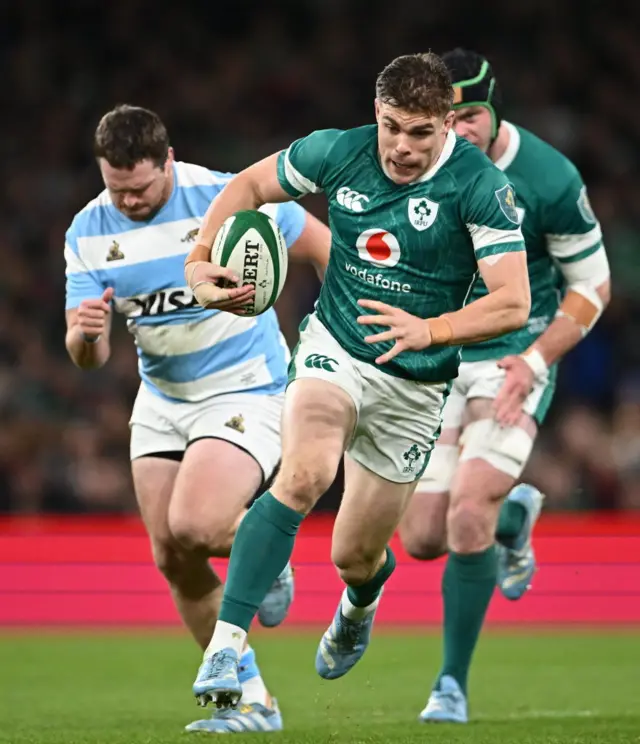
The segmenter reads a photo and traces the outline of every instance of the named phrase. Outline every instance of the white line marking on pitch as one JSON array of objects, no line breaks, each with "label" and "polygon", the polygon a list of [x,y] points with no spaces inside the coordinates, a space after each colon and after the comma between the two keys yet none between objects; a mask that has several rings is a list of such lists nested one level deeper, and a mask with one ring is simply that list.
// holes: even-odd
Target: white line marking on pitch
[{"label": "white line marking on pitch", "polygon": [[537,719],[559,719],[585,717],[591,717],[600,715],[600,712],[596,710],[579,710],[575,711],[567,710],[532,710],[516,713],[512,713],[506,716],[481,715],[473,716],[473,720],[495,721],[510,720]]}]

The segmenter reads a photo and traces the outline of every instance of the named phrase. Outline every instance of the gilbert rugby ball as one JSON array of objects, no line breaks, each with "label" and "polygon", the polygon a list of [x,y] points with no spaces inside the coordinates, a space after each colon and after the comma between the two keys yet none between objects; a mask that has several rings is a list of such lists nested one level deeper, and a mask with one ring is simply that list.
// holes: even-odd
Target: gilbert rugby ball
[{"label": "gilbert rugby ball", "polygon": [[273,306],[280,294],[285,282],[288,264],[288,256],[285,240],[276,222],[264,212],[252,210],[245,210],[236,213],[225,221],[217,234],[212,248],[211,259],[212,263],[232,269],[240,278],[240,285],[250,284],[255,287],[255,294],[246,310],[246,316],[257,316]]}]

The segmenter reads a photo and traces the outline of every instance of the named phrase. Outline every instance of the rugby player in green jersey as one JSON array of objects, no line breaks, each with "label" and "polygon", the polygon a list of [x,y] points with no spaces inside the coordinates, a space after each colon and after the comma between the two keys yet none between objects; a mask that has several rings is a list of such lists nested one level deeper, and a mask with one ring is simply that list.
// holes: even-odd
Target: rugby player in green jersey
[{"label": "rugby player in green jersey", "polygon": [[[444,55],[454,86],[455,131],[486,153],[516,188],[516,206],[526,245],[532,304],[527,324],[510,333],[463,348],[460,370],[444,408],[442,433],[399,529],[406,550],[417,559],[432,560],[449,551],[442,586],[444,605],[444,661],[427,705],[420,716],[423,721],[467,722],[467,678],[472,655],[496,581],[505,597],[518,600],[529,587],[536,567],[530,537],[542,504],[542,494],[529,484],[516,485],[530,454],[537,431],[546,414],[554,392],[557,361],[590,331],[610,299],[609,269],[600,227],[590,206],[583,181],[576,167],[562,154],[526,130],[501,119],[499,90],[490,63],[475,52],[457,49]],[[475,301],[487,294],[485,283],[475,283],[470,300]]]},{"label": "rugby player in green jersey", "polygon": [[[282,427],[283,451],[281,469],[272,488],[258,499],[241,522],[233,546],[219,620],[192,689],[199,702],[234,705],[240,695],[236,669],[249,626],[266,591],[290,557],[300,524],[332,482],[345,452],[345,490],[334,528],[332,558],[346,587],[332,623],[321,640],[316,659],[316,671],[328,680],[342,676],[360,659],[366,648],[383,585],[396,567],[388,545],[426,464],[440,429],[442,407],[457,372],[461,345],[499,336],[523,326],[529,313],[530,297],[525,253],[513,189],[504,174],[476,147],[453,133],[453,91],[446,66],[435,54],[398,57],[379,74],[376,86],[376,124],[348,130],[318,130],[242,172],[225,187],[206,215],[194,250],[188,258],[184,273],[202,305],[240,312],[251,290],[215,286],[216,281],[233,277],[230,271],[209,263],[211,245],[224,220],[237,211],[324,191],[328,199],[332,244],[329,264],[315,312],[302,323],[300,340],[292,359]],[[479,271],[488,292],[474,303],[466,302]]]}]

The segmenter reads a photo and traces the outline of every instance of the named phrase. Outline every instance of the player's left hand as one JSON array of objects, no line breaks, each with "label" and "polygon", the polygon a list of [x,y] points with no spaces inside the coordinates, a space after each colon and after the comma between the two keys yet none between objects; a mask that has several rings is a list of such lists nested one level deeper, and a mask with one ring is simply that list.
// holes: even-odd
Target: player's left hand
[{"label": "player's left hand", "polygon": [[376,363],[380,365],[389,361],[403,351],[418,351],[427,348],[431,342],[431,335],[428,322],[418,317],[399,309],[378,301],[361,299],[357,303],[364,308],[376,311],[378,315],[362,315],[357,318],[357,322],[362,325],[371,325],[390,326],[390,330],[365,337],[365,343],[378,343],[386,341],[395,340],[394,346],[387,352],[376,359]]},{"label": "player's left hand", "polygon": [[497,366],[506,372],[505,380],[494,401],[493,405],[496,421],[503,426],[516,426],[522,414],[524,402],[531,392],[534,382],[534,373],[530,366],[519,355],[510,355],[497,362]]}]

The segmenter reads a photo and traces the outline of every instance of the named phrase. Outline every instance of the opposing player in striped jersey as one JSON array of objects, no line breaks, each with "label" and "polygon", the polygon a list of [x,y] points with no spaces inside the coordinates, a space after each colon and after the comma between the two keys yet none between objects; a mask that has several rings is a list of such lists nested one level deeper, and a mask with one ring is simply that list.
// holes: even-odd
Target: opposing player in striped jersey
[{"label": "opposing player in striped jersey", "polygon": [[[210,556],[228,556],[235,529],[249,501],[272,476],[280,460],[280,422],[289,355],[273,309],[253,319],[201,308],[184,282],[183,265],[211,201],[222,191],[232,176],[175,160],[166,129],[156,113],[140,108],[122,105],[102,117],[95,134],[94,148],[106,189],[75,216],[66,236],[67,289],[66,306],[67,324],[66,347],[73,361],[84,370],[103,366],[110,356],[109,336],[112,310],[124,314],[137,346],[141,383],[131,418],[131,454],[134,488],[157,566],[167,580],[178,611],[199,645],[204,649],[211,638],[222,594],[222,583],[207,563]],[[279,729],[283,726],[277,706],[266,690],[251,649],[246,647],[241,660],[244,709],[192,725],[192,729],[226,732]],[[265,205],[280,227],[293,256],[326,265],[330,243],[329,229],[297,205]],[[263,625],[277,625],[284,619],[293,595],[293,573],[289,564],[275,580],[258,614]]]},{"label": "opposing player in striped jersey", "polygon": [[[501,120],[499,90],[489,61],[474,52],[458,49],[443,56],[454,80],[455,131],[488,154],[515,186],[518,210],[526,246],[533,307],[527,324],[518,331],[463,348],[461,369],[444,409],[442,434],[400,529],[405,548],[415,557],[430,560],[450,549],[443,582],[444,616],[444,663],[421,719],[427,721],[467,721],[467,676],[475,644],[497,579],[502,593],[511,600],[523,596],[536,569],[530,535],[541,508],[542,494],[526,483],[514,487],[528,459],[538,429],[548,409],[553,394],[558,361],[590,331],[610,298],[609,267],[598,222],[590,207],[584,184],[575,166],[562,154],[523,128]],[[470,299],[482,297],[487,290],[479,281]],[[452,581],[454,567],[459,564],[462,583]],[[499,545],[494,550],[494,533]]]},{"label": "opposing player in striped jersey", "polygon": [[[303,323],[299,345],[293,357],[283,419],[283,463],[272,489],[255,502],[237,531],[219,620],[192,690],[200,702],[233,705],[241,692],[237,670],[243,639],[270,584],[290,557],[298,527],[333,479],[345,452],[345,489],[333,533],[332,558],[346,586],[332,622],[319,644],[315,668],[322,677],[332,680],[347,673],[365,652],[382,588],[396,566],[389,542],[426,464],[440,428],[442,406],[459,365],[459,344],[497,336],[525,323],[530,305],[526,260],[511,184],[483,153],[451,132],[453,92],[446,67],[435,54],[401,56],[389,64],[377,78],[376,124],[353,129],[316,131],[240,173],[211,207],[185,269],[203,304],[222,301],[231,309],[229,290],[206,284],[226,275],[227,270],[209,263],[211,245],[223,221],[235,211],[324,191],[328,200],[332,239],[330,262],[315,312]],[[466,303],[478,270],[490,291],[483,299]]]}]

